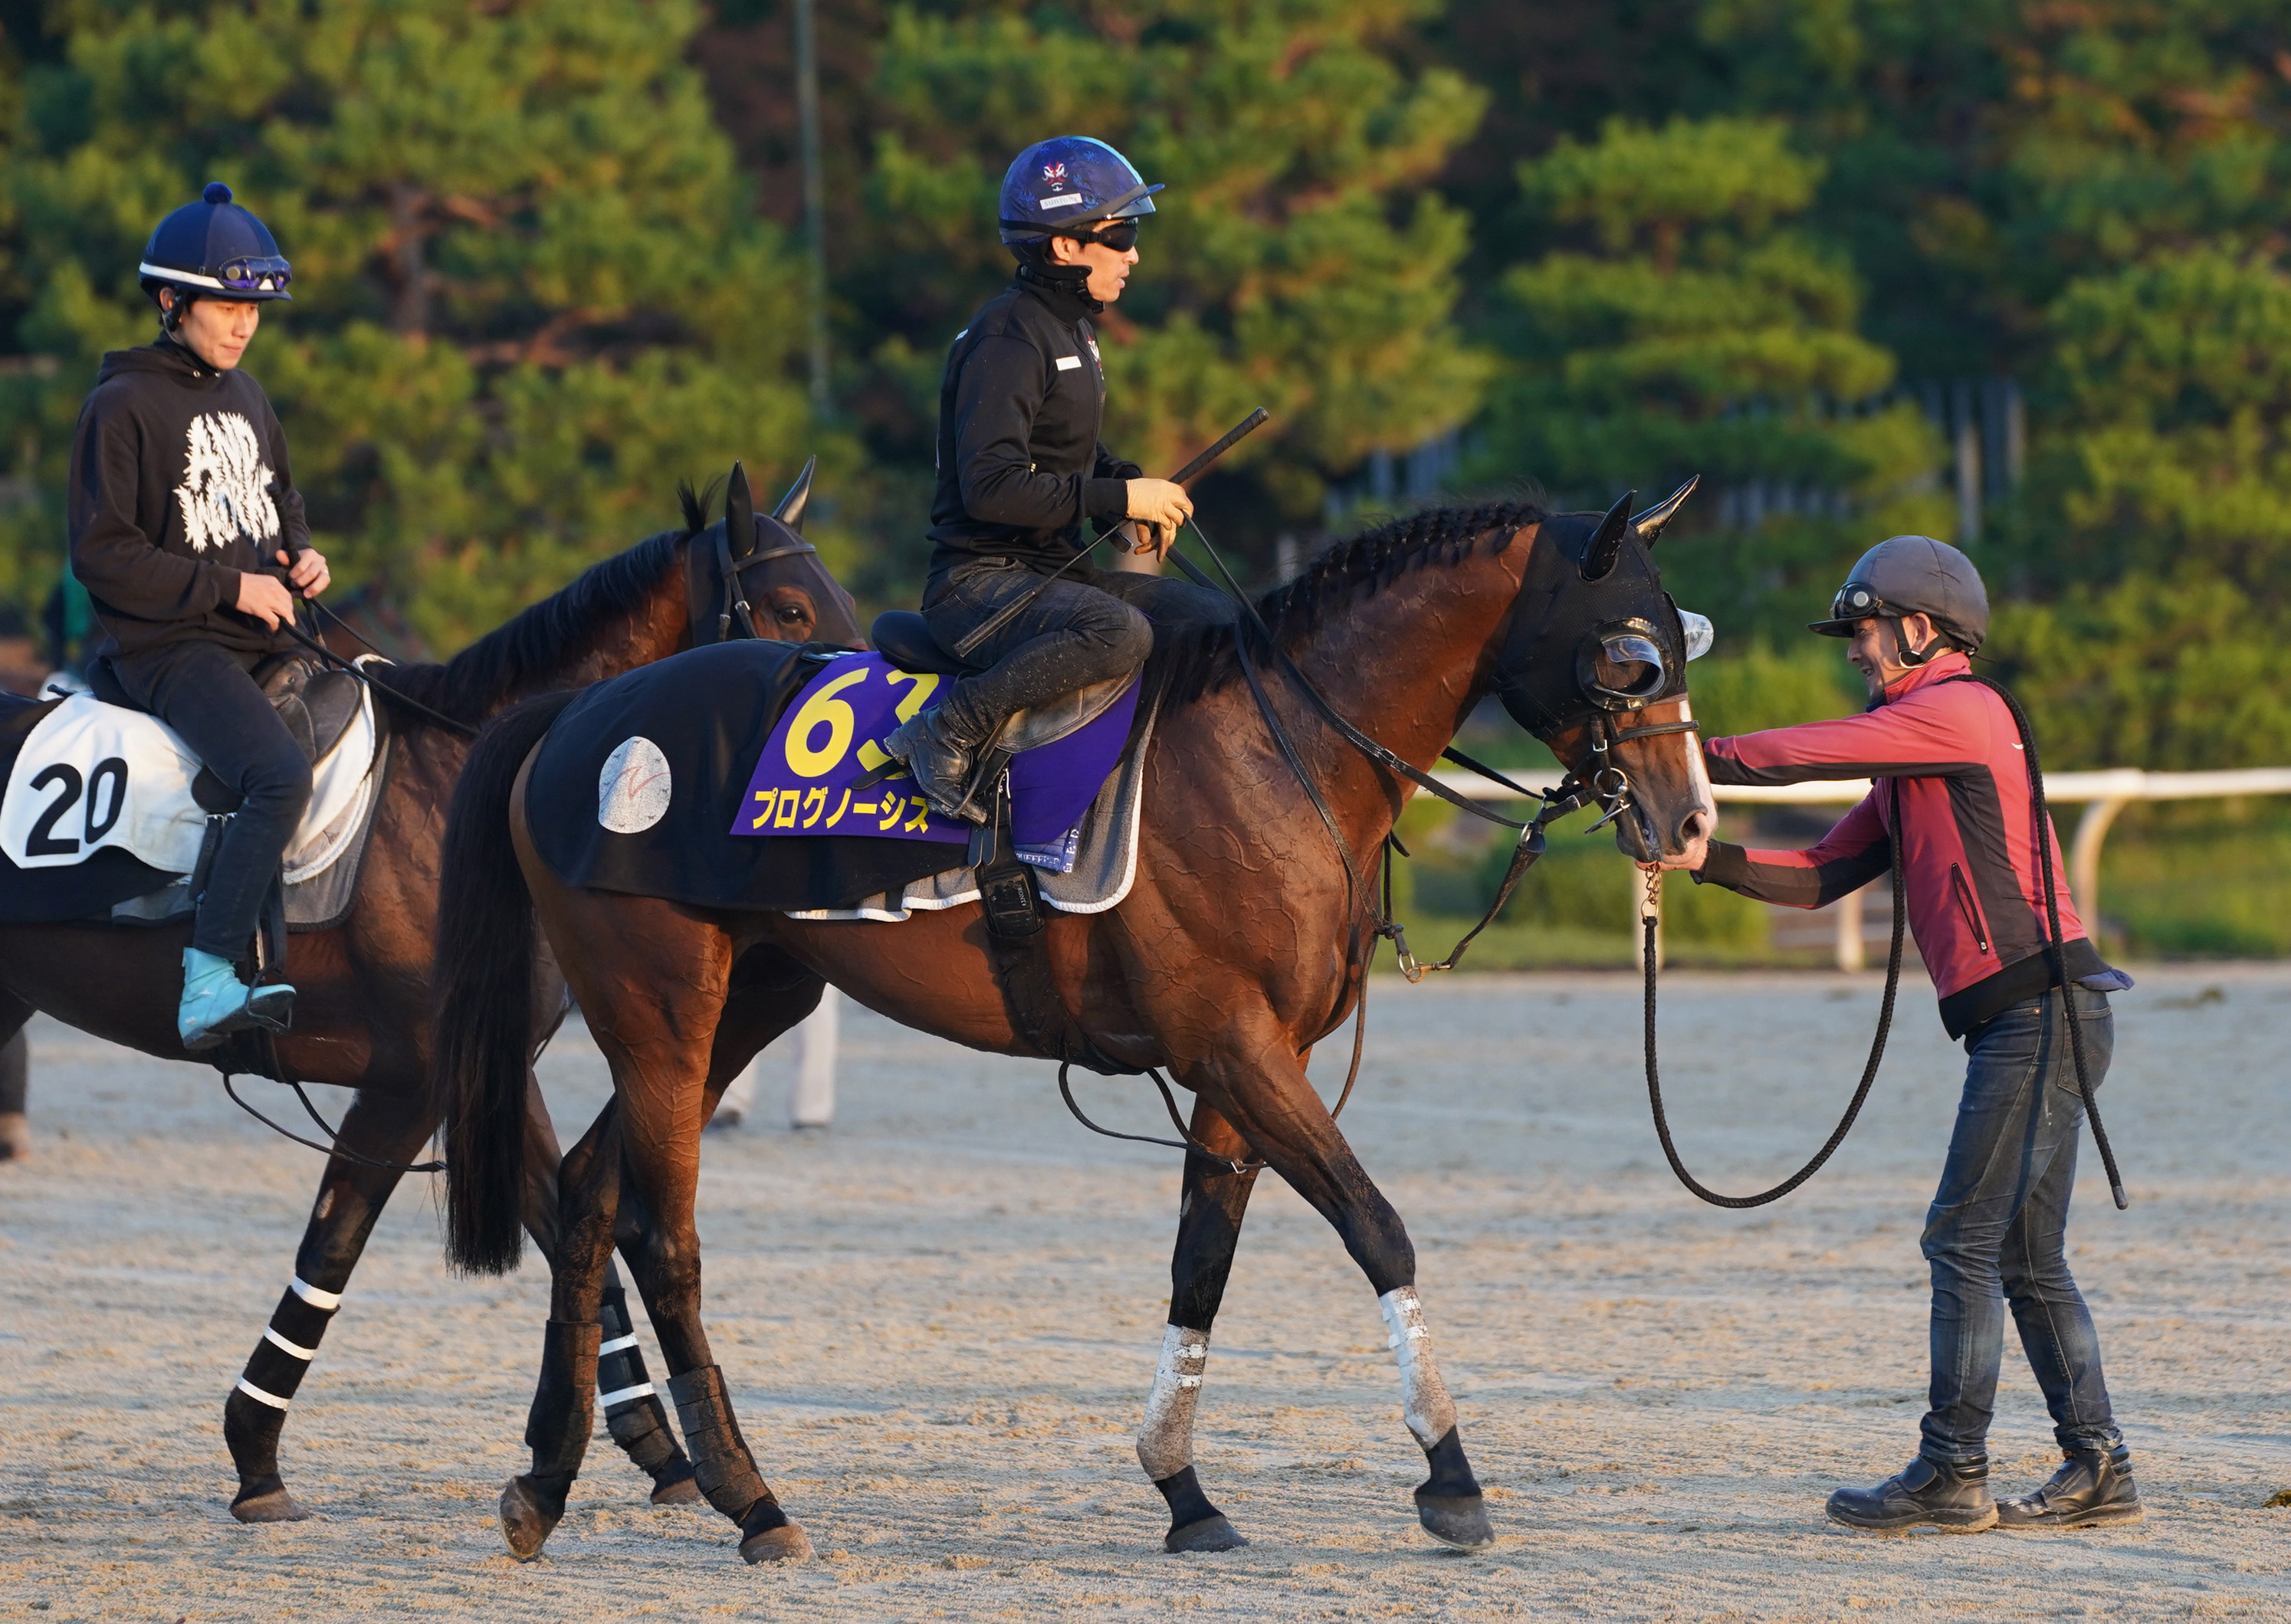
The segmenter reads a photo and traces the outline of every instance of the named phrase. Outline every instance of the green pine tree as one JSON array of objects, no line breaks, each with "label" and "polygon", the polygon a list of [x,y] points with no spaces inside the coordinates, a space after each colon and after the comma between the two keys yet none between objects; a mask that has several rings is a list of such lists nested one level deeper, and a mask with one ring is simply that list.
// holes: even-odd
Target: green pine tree
[{"label": "green pine tree", "polygon": [[823,448],[792,372],[802,282],[774,230],[758,221],[685,50],[700,20],[691,0],[529,0],[478,7],[437,0],[273,0],[132,11],[88,2],[55,9],[60,60],[26,72],[8,189],[19,219],[20,277],[32,293],[17,340],[52,370],[17,376],[0,409],[45,499],[33,527],[15,523],[17,551],[60,558],[60,490],[71,425],[100,351],[152,337],[153,312],[134,282],[138,249],[157,217],[221,178],[270,225],[296,268],[293,303],[271,307],[248,364],[278,404],[318,540],[344,581],[380,580],[433,643],[450,647],[559,584],[577,567],[672,519],[675,479],[719,473],[736,455],[768,476]]},{"label": "green pine tree", "polygon": [[895,330],[876,344],[876,364],[906,390],[915,430],[932,420],[944,348],[969,311],[1009,278],[1010,261],[994,235],[996,190],[1009,159],[1029,142],[1069,132],[1107,140],[1167,188],[1140,242],[1144,259],[1122,301],[1100,322],[1109,381],[1108,442],[1156,472],[1170,470],[1258,404],[1274,419],[1231,463],[1249,478],[1227,482],[1207,516],[1242,514],[1233,530],[1266,544],[1274,527],[1309,526],[1320,517],[1325,486],[1378,448],[1404,449],[1469,418],[1485,369],[1451,324],[1467,221],[1424,188],[1477,120],[1485,99],[1448,69],[1403,72],[1393,52],[1403,26],[1429,9],[1423,0],[1113,0],[1064,12],[990,4],[894,12],[872,81],[880,127],[868,181],[872,239],[850,250],[841,284],[896,289]]}]

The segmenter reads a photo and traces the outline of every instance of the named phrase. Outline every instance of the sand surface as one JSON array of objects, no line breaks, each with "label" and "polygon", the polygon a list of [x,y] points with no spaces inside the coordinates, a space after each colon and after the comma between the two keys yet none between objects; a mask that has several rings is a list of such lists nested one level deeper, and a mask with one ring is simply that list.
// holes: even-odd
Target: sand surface
[{"label": "sand surface", "polygon": [[[2155,969],[2121,1000],[2118,1066],[2103,1099],[2135,1204],[2113,1213],[2087,1146],[2072,1245],[2151,1515],[2143,1527],[2085,1535],[1869,1539],[1823,1524],[1829,1489],[1883,1477],[1909,1458],[1923,1400],[1926,1286],[1916,1243],[1962,1074],[1919,985],[1864,1122],[1831,1169],[1779,1209],[1734,1215],[1693,1202],[1661,1166],[1637,1070],[1636,985],[1588,975],[1378,985],[1365,1073],[1345,1126],[1411,1227],[1426,1305],[1503,1539],[1478,1558],[1443,1552],[1416,1531],[1408,1491],[1421,1476],[1372,1297],[1322,1221],[1280,1185],[1262,1183],[1211,1352],[1196,1451],[1204,1484],[1255,1544],[1222,1556],[1161,1555],[1162,1509],[1131,1451],[1165,1311],[1178,1158],[1089,1137],[1064,1114],[1048,1066],[977,1056],[848,1013],[840,1118],[824,1135],[747,1129],[707,1141],[702,1215],[712,1334],[766,1474],[824,1555],[794,1572],[744,1569],[720,1517],[645,1504],[642,1477],[602,1439],[543,1561],[509,1559],[492,1508],[518,1450],[547,1288],[537,1264],[507,1281],[454,1280],[440,1266],[433,1192],[410,1180],[383,1220],[288,1423],[283,1470],[318,1520],[252,1530],[231,1522],[220,1407],[288,1273],[318,1167],[231,1108],[210,1072],[143,1059],[44,1022],[33,1031],[37,1159],[0,1170],[0,1619],[769,1618],[792,1620],[1085,1617],[1684,1619],[2291,1617],[2291,1511],[2263,1508],[2291,1480],[2289,969]],[[1665,984],[1674,1121],[1698,1172],[1727,1189],[1770,1181],[1821,1139],[1857,1071],[1876,1005],[1877,977],[1676,976]],[[2000,1487],[2031,1486],[2054,1463],[2043,1409],[2013,1347],[1992,1449]],[[585,1122],[605,1089],[597,1052],[575,1032],[544,1065],[560,1126]],[[1140,1081],[1080,1084],[1107,1120],[1151,1132],[1160,1113]]]}]

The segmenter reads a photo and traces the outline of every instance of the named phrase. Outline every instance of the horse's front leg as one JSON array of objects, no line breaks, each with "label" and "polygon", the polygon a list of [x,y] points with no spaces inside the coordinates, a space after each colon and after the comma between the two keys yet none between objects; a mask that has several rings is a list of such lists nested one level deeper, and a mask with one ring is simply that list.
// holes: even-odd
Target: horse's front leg
[{"label": "horse's front leg", "polygon": [[1416,1282],[1414,1250],[1398,1215],[1367,1175],[1311,1084],[1287,1038],[1268,1014],[1258,1020],[1230,1019],[1236,1047],[1189,1069],[1187,1081],[1222,1113],[1248,1145],[1330,1223],[1375,1290],[1400,1371],[1404,1420],[1429,1464],[1429,1477],[1414,1493],[1420,1521],[1432,1536],[1459,1548],[1478,1549],[1494,1541],[1483,1496],[1460,1443],[1455,1406],[1441,1377]]},{"label": "horse's front leg", "polygon": [[230,1511],[242,1523],[297,1522],[310,1515],[286,1490],[278,1468],[277,1451],[289,1405],[309,1369],[374,1226],[401,1176],[389,1168],[364,1166],[352,1156],[396,1166],[409,1162],[436,1130],[438,1115],[415,1089],[403,1093],[360,1092],[345,1116],[295,1259],[294,1274],[224,1407],[225,1438],[240,1481]]},{"label": "horse's front leg", "polygon": [[1168,1551],[1223,1551],[1249,1543],[1202,1491],[1193,1460],[1193,1430],[1211,1330],[1231,1269],[1257,1170],[1236,1170],[1232,1162],[1250,1157],[1250,1149],[1223,1116],[1205,1101],[1196,1101],[1190,1129],[1194,1139],[1226,1161],[1189,1151],[1186,1158],[1178,1235],[1171,1263],[1172,1291],[1169,1320],[1137,1446],[1141,1465],[1168,1504],[1172,1522],[1163,1540]]}]

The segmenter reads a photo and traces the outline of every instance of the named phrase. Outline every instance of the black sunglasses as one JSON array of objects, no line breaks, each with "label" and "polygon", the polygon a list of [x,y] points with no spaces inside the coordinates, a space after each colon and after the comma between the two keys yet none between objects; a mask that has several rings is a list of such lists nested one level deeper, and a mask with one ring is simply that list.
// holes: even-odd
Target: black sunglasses
[{"label": "black sunglasses", "polygon": [[1139,222],[1135,219],[1123,219],[1105,222],[1102,229],[1087,235],[1076,234],[1075,240],[1103,246],[1118,253],[1126,253],[1135,246],[1138,237]]}]

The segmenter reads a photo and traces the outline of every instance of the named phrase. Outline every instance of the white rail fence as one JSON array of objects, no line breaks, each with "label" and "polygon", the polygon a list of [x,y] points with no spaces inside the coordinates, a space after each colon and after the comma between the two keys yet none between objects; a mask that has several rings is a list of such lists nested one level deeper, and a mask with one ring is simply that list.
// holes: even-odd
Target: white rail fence
[{"label": "white rail fence", "polygon": [[[2291,793],[2291,767],[2164,774],[2131,768],[2050,774],[2045,778],[2047,800],[2055,804],[2082,803],[2085,808],[2070,842],[2070,887],[2080,916],[2090,921],[2099,919],[2101,854],[2106,836],[2123,808],[2135,801],[2230,798]],[[1721,803],[1783,805],[1851,805],[1869,793],[1872,782],[1865,779],[1769,786],[1714,785],[1714,794]],[[1843,969],[1861,969],[1863,961],[1863,895],[1858,892],[1823,912],[1834,913],[1837,963]],[[1445,785],[1476,800],[1516,800],[1512,793],[1461,771],[1435,774]]]},{"label": "white rail fence", "polygon": [[[2070,848],[2070,888],[2079,912],[2086,920],[2097,920],[2101,850],[2110,826],[2125,808],[2135,801],[2291,794],[2291,767],[2193,773],[2149,773],[2136,769],[2061,773],[2046,777],[2047,798],[2054,803],[2084,805]],[[791,1128],[827,1128],[834,1118],[839,1037],[839,994],[830,987],[819,1009],[771,1052],[770,1065],[786,1076],[786,1118]],[[1855,780],[1773,786],[1713,786],[1719,801],[1734,804],[1849,805],[1869,794],[1870,781]],[[1832,916],[1836,961],[1841,969],[1861,969],[1864,963],[1864,894],[1858,892],[1818,912]],[[768,1059],[760,1055],[728,1089],[719,1120],[727,1127],[756,1114],[756,1088]],[[1517,800],[1512,793],[1463,772],[1435,774],[1446,786],[1475,799],[1494,801]]]}]

